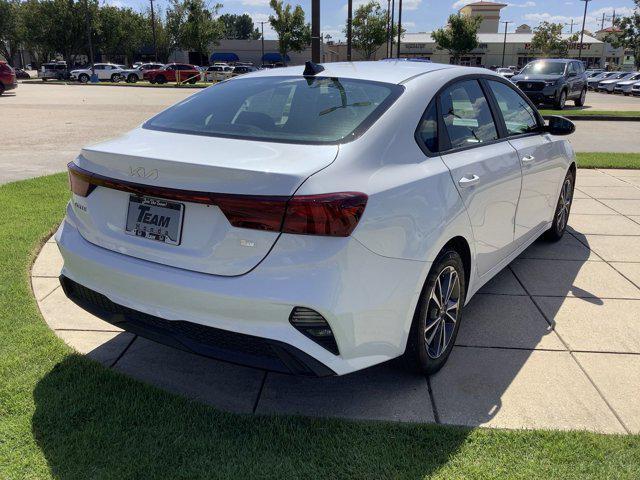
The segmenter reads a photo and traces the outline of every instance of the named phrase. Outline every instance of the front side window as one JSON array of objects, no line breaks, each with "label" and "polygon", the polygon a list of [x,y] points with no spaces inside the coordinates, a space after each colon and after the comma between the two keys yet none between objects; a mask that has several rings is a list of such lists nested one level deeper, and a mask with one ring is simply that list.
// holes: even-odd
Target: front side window
[{"label": "front side window", "polygon": [[498,104],[506,125],[508,135],[516,135],[534,132],[538,130],[538,122],[535,112],[521,95],[508,86],[500,82],[488,80],[488,84]]},{"label": "front side window", "polygon": [[440,96],[440,105],[442,116],[452,149],[472,146],[498,139],[498,134],[489,106],[477,80],[469,80],[457,83],[445,89]]},{"label": "front side window", "polygon": [[151,119],[145,124],[144,128],[181,133],[284,142],[313,143],[330,143],[348,141],[366,129],[400,94],[405,87],[385,83],[352,79],[288,77],[256,77],[239,79],[218,84],[188,98]]}]

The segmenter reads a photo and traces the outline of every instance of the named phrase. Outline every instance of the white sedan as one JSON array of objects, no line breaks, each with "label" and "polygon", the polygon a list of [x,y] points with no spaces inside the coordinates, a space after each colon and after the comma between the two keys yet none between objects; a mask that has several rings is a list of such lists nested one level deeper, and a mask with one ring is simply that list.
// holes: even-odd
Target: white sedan
[{"label": "white sedan", "polygon": [[108,322],[151,339],[211,357],[281,372],[321,376],[348,373],[403,355],[409,368],[429,375],[442,367],[453,347],[465,305],[478,290],[542,234],[555,241],[565,233],[576,175],[575,156],[568,141],[558,137],[575,131],[571,121],[553,116],[547,126],[529,99],[506,79],[485,69],[416,62],[354,62],[264,70],[207,88],[169,108],[122,137],[84,148],[69,168],[72,198],[55,238],[65,261],[60,278],[66,295]]},{"label": "white sedan", "polygon": [[[122,66],[114,64],[102,63],[97,63],[93,65],[93,70],[97,76],[98,80],[108,80],[114,82],[118,82],[123,79],[123,74],[126,70]],[[90,80],[92,73],[92,69],[90,68],[79,69],[75,69],[70,72],[70,80],[77,80],[82,83],[86,83]]]}]

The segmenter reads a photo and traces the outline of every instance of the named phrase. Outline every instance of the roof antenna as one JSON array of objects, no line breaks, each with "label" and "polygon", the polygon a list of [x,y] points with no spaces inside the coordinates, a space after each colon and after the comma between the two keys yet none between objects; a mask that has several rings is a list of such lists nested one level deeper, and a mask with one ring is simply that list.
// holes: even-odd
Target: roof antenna
[{"label": "roof antenna", "polygon": [[310,61],[306,61],[305,64],[305,68],[303,74],[303,76],[314,76],[319,73],[325,70],[325,69],[322,65],[314,63],[315,62]]}]

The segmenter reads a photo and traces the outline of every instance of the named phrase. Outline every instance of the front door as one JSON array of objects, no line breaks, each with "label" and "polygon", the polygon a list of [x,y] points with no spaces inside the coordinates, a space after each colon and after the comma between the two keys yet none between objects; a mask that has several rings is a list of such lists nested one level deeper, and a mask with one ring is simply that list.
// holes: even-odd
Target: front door
[{"label": "front door", "polygon": [[521,184],[520,160],[515,149],[506,141],[501,141],[486,98],[477,80],[463,80],[445,89],[439,99],[447,147],[441,157],[451,172],[453,180],[467,208],[475,239],[477,274],[484,275],[514,250],[514,224]]},{"label": "front door", "polygon": [[517,244],[523,243],[533,235],[537,236],[552,218],[557,199],[559,184],[564,174],[563,153],[558,142],[554,142],[551,136],[540,132],[541,126],[534,111],[520,93],[510,86],[498,81],[488,80],[487,84],[495,99],[501,113],[509,142],[517,152],[521,163],[522,173],[522,187],[516,215],[515,228],[515,240]]}]

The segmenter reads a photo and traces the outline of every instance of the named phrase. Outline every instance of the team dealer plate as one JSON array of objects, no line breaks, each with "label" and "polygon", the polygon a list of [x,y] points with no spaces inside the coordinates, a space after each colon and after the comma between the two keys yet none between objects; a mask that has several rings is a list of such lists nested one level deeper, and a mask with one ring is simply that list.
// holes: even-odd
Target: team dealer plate
[{"label": "team dealer plate", "polygon": [[184,211],[184,205],[180,203],[170,202],[165,200],[149,197],[132,195],[129,199],[128,209],[125,232],[130,235],[133,235],[161,242],[172,245],[179,245],[181,240],[182,226]]}]

